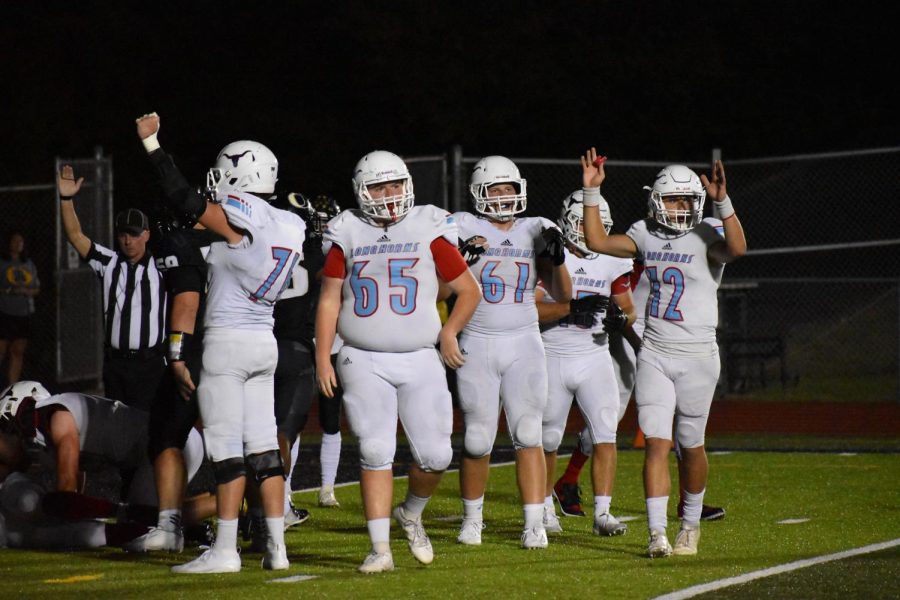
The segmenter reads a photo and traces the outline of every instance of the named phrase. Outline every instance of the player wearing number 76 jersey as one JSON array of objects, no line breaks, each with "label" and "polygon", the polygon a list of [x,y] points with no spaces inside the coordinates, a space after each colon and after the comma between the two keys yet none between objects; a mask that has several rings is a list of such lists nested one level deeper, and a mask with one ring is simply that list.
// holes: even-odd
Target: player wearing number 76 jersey
[{"label": "player wearing number 76 jersey", "polygon": [[246,473],[255,478],[260,490],[269,535],[262,567],[275,570],[289,569],[284,539],[284,471],[277,438],[274,404],[274,374],[278,357],[277,344],[272,331],[274,305],[288,283],[293,267],[302,258],[305,224],[296,214],[271,207],[265,199],[273,194],[279,165],[273,153],[259,142],[237,141],[224,147],[208,175],[206,189],[192,189],[157,141],[160,119],[155,113],[137,119],[137,130],[162,185],[168,207],[190,224],[198,221],[225,239],[212,244],[207,260],[209,289],[204,320],[206,326],[198,400],[203,425],[207,455],[211,462],[217,486],[218,533],[213,547],[191,562],[173,567],[175,573],[203,573],[236,572],[242,568],[237,548],[238,514],[244,492]]},{"label": "player wearing number 76 jersey", "polygon": [[[592,148],[582,157],[585,231],[588,248],[608,255],[642,259],[650,286],[642,350],[638,355],[636,394],[639,424],[646,437],[644,480],[650,535],[648,554],[651,558],[668,556],[674,552],[665,534],[668,497],[671,485],[668,466],[673,427],[682,451],[684,474],[684,512],[681,528],[675,540],[675,555],[696,555],[700,533],[699,525],[709,466],[704,447],[705,429],[720,369],[715,330],[718,319],[717,292],[725,264],[746,254],[745,235],[727,194],[724,166],[716,160],[711,178],[701,177],[683,165],[671,165],[661,170],[649,192],[650,217],[632,225],[626,235],[607,235],[599,219],[600,185],[605,177],[602,158]],[[718,219],[702,219],[705,196],[712,197]]]},{"label": "player wearing number 76 jersey", "polygon": [[[415,464],[410,467],[408,495],[392,514],[407,537],[412,555],[424,565],[433,562],[433,549],[422,524],[422,513],[451,460],[452,403],[441,361],[454,370],[465,362],[455,337],[473,314],[480,297],[478,288],[456,246],[458,236],[455,221],[446,211],[430,205],[414,206],[412,179],[404,162],[392,152],[374,151],[364,156],[355,167],[353,185],[360,209],[344,211],[328,223],[324,236],[326,259],[316,320],[316,363],[319,386],[324,396],[333,397],[336,380],[329,354],[337,330],[345,343],[336,360],[344,393],[343,400],[348,420],[359,441],[363,506],[373,548],[358,570],[368,575],[394,569],[389,537],[393,484],[392,474],[398,417],[404,429]],[[446,324],[442,328],[436,305],[440,278],[459,298]]]}]

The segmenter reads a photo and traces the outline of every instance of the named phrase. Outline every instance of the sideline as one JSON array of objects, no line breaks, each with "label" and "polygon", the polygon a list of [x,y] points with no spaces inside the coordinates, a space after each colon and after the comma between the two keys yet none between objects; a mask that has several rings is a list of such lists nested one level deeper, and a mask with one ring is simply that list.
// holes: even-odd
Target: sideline
[{"label": "sideline", "polygon": [[694,597],[701,594],[714,591],[783,573],[789,572],[820,564],[900,546],[900,538],[892,540],[869,545],[855,549],[792,562],[765,569],[690,587],[656,597],[652,600],[681,600]]}]

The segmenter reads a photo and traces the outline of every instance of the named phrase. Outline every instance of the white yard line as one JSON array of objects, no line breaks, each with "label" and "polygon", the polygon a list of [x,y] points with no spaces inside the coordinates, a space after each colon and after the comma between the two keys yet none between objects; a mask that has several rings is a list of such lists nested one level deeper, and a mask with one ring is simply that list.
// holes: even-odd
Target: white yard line
[{"label": "white yard line", "polygon": [[792,562],[734,577],[727,578],[687,588],[656,597],[654,600],[681,600],[694,597],[700,594],[719,590],[728,587],[816,565],[874,552],[894,547],[900,546],[900,538],[837,553]]}]

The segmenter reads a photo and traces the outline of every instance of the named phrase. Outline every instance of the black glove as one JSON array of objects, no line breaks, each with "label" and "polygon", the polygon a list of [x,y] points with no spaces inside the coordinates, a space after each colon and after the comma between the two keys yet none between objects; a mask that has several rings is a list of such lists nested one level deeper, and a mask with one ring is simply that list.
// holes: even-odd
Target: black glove
[{"label": "black glove", "polygon": [[601,295],[588,295],[581,298],[570,300],[570,314],[577,316],[591,314],[595,314],[601,312],[607,308],[609,301],[609,297]]},{"label": "black glove", "polygon": [[561,231],[553,227],[542,229],[542,234],[545,244],[545,250],[538,256],[550,258],[555,266],[559,266],[565,263],[565,255],[564,251],[565,245],[565,240]]},{"label": "black glove", "polygon": [[464,241],[460,237],[458,244],[459,250],[468,266],[472,266],[473,264],[477,263],[481,255],[487,250],[488,246],[487,239],[482,236],[475,236],[471,237]]},{"label": "black glove", "polygon": [[614,303],[609,306],[605,317],[602,321],[605,333],[618,333],[623,331],[627,323],[627,315]]}]

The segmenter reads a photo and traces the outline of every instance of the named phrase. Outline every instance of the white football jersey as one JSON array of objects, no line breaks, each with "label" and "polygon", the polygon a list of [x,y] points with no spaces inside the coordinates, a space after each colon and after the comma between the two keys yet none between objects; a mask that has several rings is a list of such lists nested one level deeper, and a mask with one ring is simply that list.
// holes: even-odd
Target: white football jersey
[{"label": "white football jersey", "polygon": [[302,249],[306,226],[300,217],[290,212],[274,208],[266,201],[252,194],[232,191],[220,197],[222,207],[230,224],[245,231],[247,235],[237,244],[231,245],[223,241],[212,243],[208,257],[208,294],[206,303],[205,328],[272,329],[274,324],[273,307],[290,280],[292,271],[303,256]]},{"label": "white football jersey", "polygon": [[[543,342],[547,356],[568,357],[581,356],[607,346],[607,336],[603,329],[602,320],[605,316],[605,311],[596,314],[596,323],[592,326],[587,318],[570,315],[555,322],[541,324]],[[590,254],[581,259],[567,249],[565,265],[572,279],[572,298],[579,298],[591,295],[599,295],[610,296],[612,284],[618,277],[631,272],[633,260],[618,258],[600,254]],[[548,290],[543,302],[554,302]]]},{"label": "white football jersey", "polygon": [[626,234],[634,240],[638,250],[638,259],[643,261],[645,266],[644,275],[649,285],[649,293],[644,312],[646,321],[643,340],[647,347],[665,355],[695,357],[708,356],[717,352],[715,331],[718,321],[717,292],[725,265],[708,260],[708,247],[724,240],[721,221],[708,217],[689,232],[677,234],[656,225],[654,221],[644,220],[634,223]]},{"label": "white football jersey", "polygon": [[486,237],[489,248],[470,269],[482,288],[482,300],[464,330],[469,335],[493,337],[539,330],[534,295],[537,280],[536,257],[546,248],[541,232],[547,228],[559,228],[547,219],[539,217],[516,218],[511,229],[505,231],[498,228],[488,219],[463,212],[453,214],[459,226],[459,237],[464,240],[476,235]]},{"label": "white football jersey", "polygon": [[402,220],[384,227],[375,224],[356,209],[344,211],[328,223],[324,236],[323,250],[327,254],[333,243],[344,252],[346,274],[342,289],[342,302],[337,325],[338,333],[346,345],[365,350],[379,352],[408,352],[436,345],[441,327],[437,306],[438,280],[431,244],[435,239],[443,237],[455,246],[457,242],[457,227],[451,215],[442,209],[429,205],[414,206]]}]

